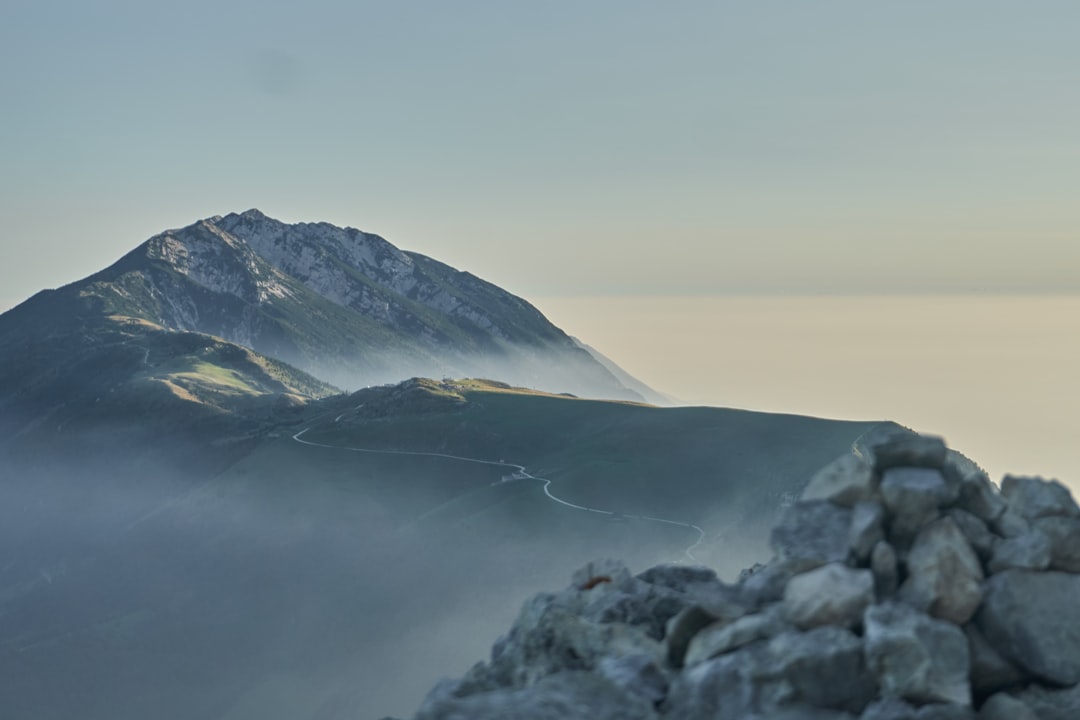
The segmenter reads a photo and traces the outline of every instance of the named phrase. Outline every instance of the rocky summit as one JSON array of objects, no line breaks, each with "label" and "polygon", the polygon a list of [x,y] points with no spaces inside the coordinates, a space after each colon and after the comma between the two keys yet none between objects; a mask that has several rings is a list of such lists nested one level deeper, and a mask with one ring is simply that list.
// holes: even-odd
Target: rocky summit
[{"label": "rocky summit", "polygon": [[1080,510],[1064,485],[1036,478],[1006,477],[999,488],[975,465],[934,437],[902,436],[843,457],[818,472],[772,532],[773,559],[743,572],[736,583],[724,582],[709,568],[664,564],[634,575],[618,561],[597,561],[576,572],[568,588],[527,600],[511,630],[495,644],[489,662],[477,664],[462,679],[442,681],[426,698],[415,720],[514,718],[520,720],[670,719],[943,720],[1075,720],[1080,712]]}]

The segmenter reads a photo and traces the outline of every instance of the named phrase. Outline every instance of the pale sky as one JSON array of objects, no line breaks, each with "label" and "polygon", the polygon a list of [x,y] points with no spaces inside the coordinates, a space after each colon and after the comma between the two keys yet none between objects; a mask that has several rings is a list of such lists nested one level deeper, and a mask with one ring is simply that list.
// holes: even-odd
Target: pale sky
[{"label": "pale sky", "polygon": [[159,230],[254,206],[285,221],[325,220],[369,230],[528,296],[784,293],[1060,292],[1080,290],[1080,42],[1080,4],[1070,0],[1028,3],[969,0],[878,3],[825,0],[660,3],[623,0],[530,3],[199,0],[164,3],[145,0],[7,0],[0,5],[0,219],[0,307],[98,270]]}]

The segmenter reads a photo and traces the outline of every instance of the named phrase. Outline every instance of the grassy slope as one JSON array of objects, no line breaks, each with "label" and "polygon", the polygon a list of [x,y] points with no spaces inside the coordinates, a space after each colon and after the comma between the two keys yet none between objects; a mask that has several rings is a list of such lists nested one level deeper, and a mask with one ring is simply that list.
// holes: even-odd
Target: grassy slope
[{"label": "grassy slope", "polygon": [[[584,400],[475,383],[429,385],[414,392],[432,399],[428,408],[413,397],[413,412],[394,412],[380,406],[387,391],[379,389],[354,394],[353,405],[365,405],[333,422],[318,422],[304,438],[333,446],[436,452],[526,465],[530,472],[552,480],[555,493],[568,501],[629,514],[648,514],[700,523],[736,513],[760,513],[778,505],[782,495],[796,489],[819,467],[850,448],[852,442],[876,423],[830,421],[804,417],[705,407],[663,408],[638,404]],[[457,397],[456,402],[433,402],[440,397]]]}]

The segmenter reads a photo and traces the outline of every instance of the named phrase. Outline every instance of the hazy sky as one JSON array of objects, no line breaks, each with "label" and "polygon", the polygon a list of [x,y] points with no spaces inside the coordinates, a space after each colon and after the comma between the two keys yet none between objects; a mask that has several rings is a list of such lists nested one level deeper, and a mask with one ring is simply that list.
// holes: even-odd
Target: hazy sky
[{"label": "hazy sky", "polygon": [[1080,4],[1070,0],[1030,3],[969,0],[878,3],[823,0],[708,2],[338,2],[5,0],[0,6],[0,218],[0,308],[101,268],[155,232],[216,214],[256,207],[285,221],[326,220],[380,233],[401,247],[425,252],[526,296],[832,292],[1073,291],[1080,289],[1080,82]]}]

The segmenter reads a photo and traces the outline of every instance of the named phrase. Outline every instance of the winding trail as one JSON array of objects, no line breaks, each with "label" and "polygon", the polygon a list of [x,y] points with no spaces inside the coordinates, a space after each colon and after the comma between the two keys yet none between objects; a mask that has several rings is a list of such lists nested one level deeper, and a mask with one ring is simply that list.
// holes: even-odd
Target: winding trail
[{"label": "winding trail", "polygon": [[[434,452],[385,450],[325,444],[307,440],[301,437],[313,428],[309,426],[292,435],[292,440],[302,444],[323,448],[373,454],[417,456],[433,457],[484,465],[515,469],[515,479],[530,479],[543,483],[543,492],[548,499],[563,506],[579,511],[592,513],[605,516],[662,523],[685,528],[697,533],[697,540],[683,551],[685,555],[692,563],[701,563],[692,553],[705,540],[705,531],[695,524],[648,516],[622,514],[611,511],[579,505],[557,497],[551,490],[552,480],[532,475],[522,465],[500,461],[493,461]],[[339,421],[342,416],[338,416],[335,421]]]}]

